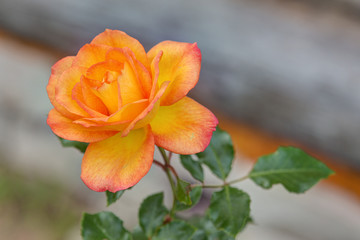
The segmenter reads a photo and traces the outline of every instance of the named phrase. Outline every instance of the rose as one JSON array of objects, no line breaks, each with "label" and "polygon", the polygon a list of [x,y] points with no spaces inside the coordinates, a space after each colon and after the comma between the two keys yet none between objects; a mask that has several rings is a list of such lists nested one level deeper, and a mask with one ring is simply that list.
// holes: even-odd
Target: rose
[{"label": "rose", "polygon": [[64,57],[53,66],[47,89],[49,98],[54,107],[49,113],[47,123],[55,134],[65,139],[90,143],[83,157],[81,178],[90,189],[97,191],[103,191],[108,190],[113,192],[128,188],[136,184],[149,170],[152,164],[155,145],[177,154],[192,154],[203,151],[209,144],[212,134],[218,122],[216,118],[209,110],[185,95],[196,85],[199,76],[201,60],[201,53],[196,44],[167,41],[159,43],[146,53],[142,45],[135,39],[120,31],[114,30],[106,30],[80,49],[76,56]]}]

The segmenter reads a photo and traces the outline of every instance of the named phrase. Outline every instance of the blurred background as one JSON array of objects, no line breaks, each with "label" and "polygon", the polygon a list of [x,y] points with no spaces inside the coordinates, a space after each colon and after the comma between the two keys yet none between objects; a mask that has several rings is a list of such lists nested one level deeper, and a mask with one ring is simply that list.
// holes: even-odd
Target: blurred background
[{"label": "blurred background", "polygon": [[[320,240],[359,240],[360,232],[360,61],[360,0],[175,0],[171,1],[159,0],[0,0],[0,232],[0,239],[56,239],[80,239],[79,222],[83,211],[95,212],[105,210],[115,211],[124,221],[127,227],[132,228],[136,223],[138,205],[145,195],[170,188],[163,183],[166,176],[155,166],[143,180],[114,206],[107,209],[104,194],[90,191],[80,180],[81,154],[74,149],[63,149],[46,124],[47,113],[51,108],[45,90],[52,65],[62,57],[76,54],[78,49],[106,28],[123,30],[140,41],[147,50],[160,41],[167,40],[197,42],[202,52],[202,69],[199,83],[190,95],[215,112],[220,121],[220,126],[230,132],[237,149],[237,159],[232,176],[244,175],[259,156],[275,151],[279,145],[293,145],[301,147],[333,168],[338,173],[303,195],[288,194],[280,186],[264,192],[249,181],[238,185],[252,196],[252,212],[254,223],[245,229],[241,239]],[[207,205],[208,192],[202,204]]]}]

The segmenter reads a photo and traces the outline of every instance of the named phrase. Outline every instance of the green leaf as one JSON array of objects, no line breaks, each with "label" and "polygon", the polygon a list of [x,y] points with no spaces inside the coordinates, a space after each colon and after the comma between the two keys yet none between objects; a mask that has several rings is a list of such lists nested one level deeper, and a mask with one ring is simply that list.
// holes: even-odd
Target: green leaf
[{"label": "green leaf", "polygon": [[220,230],[215,232],[214,232],[211,234],[209,234],[207,239],[210,240],[235,240],[235,238],[224,231]]},{"label": "green leaf", "polygon": [[275,153],[259,158],[259,159],[250,173],[249,176],[255,183],[262,187],[267,189],[272,187],[273,184],[282,184],[289,192],[302,193],[306,191],[316,184],[320,179],[325,178],[334,173],[334,172],[321,162],[310,156],[300,149],[292,147],[280,147]]},{"label": "green leaf", "polygon": [[203,182],[204,178],[203,169],[200,163],[199,162],[194,160],[191,155],[180,155],[180,159],[183,166],[186,170],[188,170],[191,175],[196,179],[202,182]]},{"label": "green leaf", "polygon": [[84,153],[88,145],[88,143],[80,142],[76,141],[72,141],[64,139],[60,137],[58,137],[63,147],[73,147],[79,150],[83,153]]},{"label": "green leaf", "polygon": [[210,219],[218,230],[223,230],[229,233],[233,236],[237,236],[235,235],[242,230],[248,221],[249,216],[250,212],[250,198],[247,193],[235,188],[229,186],[225,186],[221,191],[213,193],[211,198],[210,205],[208,211],[208,215]]},{"label": "green leaf", "polygon": [[198,229],[192,237],[192,240],[234,240],[234,237],[225,232],[226,231],[216,229],[216,228],[213,223],[209,220],[207,216],[201,218],[199,222],[194,226],[199,228]]},{"label": "green leaf", "polygon": [[180,202],[186,205],[191,205],[190,190],[190,184],[180,179],[177,179],[176,192],[176,199]]},{"label": "green leaf", "polygon": [[194,206],[198,203],[201,198],[202,194],[202,187],[198,186],[200,187],[195,187],[190,191],[190,195],[191,203],[192,204],[188,205],[181,203],[178,201],[176,201],[175,207],[175,211],[180,211],[188,209]]},{"label": "green leaf", "polygon": [[133,239],[136,240],[148,240],[148,239],[145,234],[142,230],[140,226],[136,226],[133,231],[132,234]]},{"label": "green leaf", "polygon": [[116,216],[110,212],[101,212],[96,214],[92,214],[84,213],[82,221],[82,227],[81,234],[84,240],[101,240],[105,239],[110,240],[131,240],[132,238],[131,234],[123,227],[123,222]]},{"label": "green leaf", "polygon": [[109,191],[106,191],[107,202],[107,206],[108,206],[114,203],[122,196],[125,191],[126,190],[121,190],[114,193]]},{"label": "green leaf", "polygon": [[139,219],[141,228],[148,238],[152,237],[157,228],[163,224],[165,216],[168,214],[168,211],[163,204],[163,193],[157,193],[146,198],[142,203],[139,210]]},{"label": "green leaf", "polygon": [[192,226],[183,221],[177,220],[175,220],[167,224],[160,228],[158,233],[157,236],[156,236],[151,239],[156,240],[186,240],[191,239],[192,235],[195,233],[196,229]]},{"label": "green leaf", "polygon": [[192,237],[191,240],[235,240],[235,238],[226,233],[227,232],[217,230],[212,233],[208,233],[203,230],[197,230]]},{"label": "green leaf", "polygon": [[211,141],[209,145],[205,150],[205,151],[197,154],[199,161],[207,165],[214,174],[221,179],[225,180],[230,172],[232,163],[234,156],[234,150],[232,142],[230,135],[226,132],[217,127],[217,130],[213,134]]}]

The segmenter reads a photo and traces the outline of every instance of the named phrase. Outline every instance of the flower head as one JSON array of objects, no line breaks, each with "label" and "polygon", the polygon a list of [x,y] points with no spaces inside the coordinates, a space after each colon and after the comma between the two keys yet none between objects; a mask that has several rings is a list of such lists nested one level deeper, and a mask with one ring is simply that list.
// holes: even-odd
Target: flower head
[{"label": "flower head", "polygon": [[83,157],[81,178],[90,189],[97,191],[103,191],[108,190],[113,192],[129,188],[137,183],[149,170],[152,164],[155,145],[178,154],[193,154],[203,151],[209,143],[213,132],[218,122],[216,118],[209,110],[185,95],[196,85],[199,77],[201,62],[201,53],[196,44],[168,41],[161,42],[146,53],[142,45],[135,39],[123,32],[115,30],[106,30],[80,49],[76,56],[64,57],[53,66],[47,89],[49,98],[54,107],[49,113],[47,123],[55,134],[65,139],[90,143]]}]

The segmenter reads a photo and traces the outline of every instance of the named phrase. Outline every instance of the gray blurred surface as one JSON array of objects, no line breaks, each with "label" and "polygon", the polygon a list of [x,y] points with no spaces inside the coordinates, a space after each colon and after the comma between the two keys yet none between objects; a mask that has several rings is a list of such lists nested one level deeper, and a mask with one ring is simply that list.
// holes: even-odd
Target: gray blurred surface
[{"label": "gray blurred surface", "polygon": [[159,42],[167,39],[191,42],[197,41],[202,52],[203,62],[200,82],[192,92],[195,97],[210,108],[221,110],[234,118],[242,120],[277,134],[299,140],[308,145],[347,160],[347,163],[360,169],[360,126],[360,78],[360,21],[359,0],[308,1],[222,0],[197,0],[193,1],[137,0],[128,1],[110,0],[0,0],[0,26],[28,38],[42,42],[74,55],[78,48],[106,28],[121,29],[141,41],[147,49]]}]

